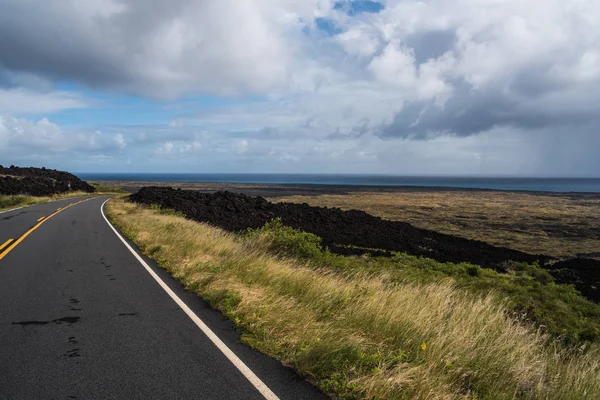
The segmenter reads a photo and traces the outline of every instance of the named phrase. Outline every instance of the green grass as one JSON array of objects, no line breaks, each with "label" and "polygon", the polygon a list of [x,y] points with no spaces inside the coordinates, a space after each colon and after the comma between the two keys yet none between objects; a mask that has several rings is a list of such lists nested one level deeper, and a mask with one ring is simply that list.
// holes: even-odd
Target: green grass
[{"label": "green grass", "polygon": [[90,193],[79,191],[71,192],[67,192],[51,196],[41,196],[19,195],[0,195],[0,212],[9,209],[37,204],[66,198],[95,195],[118,194],[126,194],[130,193],[121,189],[114,187],[91,183],[92,186],[96,189],[96,193]]},{"label": "green grass", "polygon": [[0,196],[0,210],[13,208],[18,207],[24,204],[26,204],[28,196]]},{"label": "green grass", "polygon": [[31,206],[35,204],[45,203],[51,201],[65,199],[73,197],[90,196],[112,194],[128,194],[130,193],[116,187],[99,185],[100,184],[90,183],[97,191],[93,193],[82,192],[78,191],[74,192],[67,192],[50,196],[11,195],[0,195],[0,211],[8,210],[19,207]]},{"label": "green grass", "polygon": [[[338,399],[570,399],[600,398],[600,352],[596,343],[574,346],[553,340],[522,318],[517,318],[501,292],[488,293],[484,285],[488,271],[468,264],[441,264],[434,261],[402,255],[387,259],[335,256],[321,248],[318,237],[286,228],[276,221],[263,228],[240,235],[233,235],[211,226],[192,221],[162,209],[138,206],[116,198],[107,203],[108,217],[135,243],[188,288],[206,299],[235,323],[245,343],[293,368],[301,375]],[[535,270],[517,268],[510,274],[515,281],[526,275],[537,282],[547,279]],[[479,283],[470,288],[469,282]]]},{"label": "green grass", "polygon": [[600,305],[587,300],[571,285],[557,284],[549,273],[536,264],[512,263],[507,264],[508,273],[500,273],[494,270],[467,263],[443,263],[427,258],[411,256],[405,253],[394,253],[394,257],[347,257],[333,254],[321,245],[321,239],[314,234],[298,231],[282,224],[280,220],[275,219],[261,228],[248,231],[239,239],[252,242],[259,238],[266,242],[270,251],[280,256],[302,260],[315,268],[326,268],[356,274],[370,273],[385,274],[387,280],[393,284],[430,284],[449,278],[460,288],[479,295],[496,294],[506,299],[509,310],[515,318],[530,322],[566,345],[600,341]]},{"label": "green grass", "polygon": [[67,198],[85,196],[91,195],[90,193],[82,192],[70,192],[62,194],[51,196],[40,196],[18,195],[0,195],[0,211],[26,206]]}]

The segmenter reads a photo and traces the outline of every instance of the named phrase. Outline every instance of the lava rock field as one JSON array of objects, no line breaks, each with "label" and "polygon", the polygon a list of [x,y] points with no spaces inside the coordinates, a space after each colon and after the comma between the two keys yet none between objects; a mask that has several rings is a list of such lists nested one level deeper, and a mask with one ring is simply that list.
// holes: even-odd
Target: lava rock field
[{"label": "lava rock field", "polygon": [[573,284],[586,297],[596,302],[600,302],[600,261],[592,259],[572,259],[560,261],[550,256],[541,254],[535,255],[507,248],[494,246],[484,242],[472,240],[415,227],[408,223],[385,220],[357,210],[344,211],[337,208],[313,207],[306,204],[284,203],[271,203],[261,197],[255,197],[224,191],[209,193],[161,187],[145,187],[130,196],[131,201],[149,205],[155,204],[181,212],[191,219],[217,226],[228,231],[237,232],[250,228],[258,228],[274,218],[281,218],[282,224],[304,231],[313,233],[322,238],[322,244],[334,253],[345,255],[357,255],[368,253],[375,255],[390,255],[392,251],[405,252],[412,255],[431,258],[441,262],[467,262],[504,272],[508,261],[532,263],[538,261],[560,283]]},{"label": "lava rock field", "polygon": [[66,172],[43,168],[23,168],[12,166],[7,168],[0,165],[0,195],[18,195],[49,196],[66,192],[70,190],[75,191],[81,191],[91,193],[96,189],[74,175]]}]

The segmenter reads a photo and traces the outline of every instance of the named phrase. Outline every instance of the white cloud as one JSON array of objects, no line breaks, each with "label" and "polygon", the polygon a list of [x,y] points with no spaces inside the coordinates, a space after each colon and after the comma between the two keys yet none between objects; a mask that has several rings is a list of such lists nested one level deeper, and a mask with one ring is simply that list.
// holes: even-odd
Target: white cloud
[{"label": "white cloud", "polygon": [[179,152],[182,154],[186,154],[195,153],[202,149],[202,147],[203,147],[201,143],[196,141],[191,142],[193,143],[189,143],[185,144],[179,148]]},{"label": "white cloud", "polygon": [[21,88],[7,89],[0,88],[0,113],[13,114],[33,113],[44,114],[51,113],[66,109],[84,108],[89,106],[88,102],[78,94],[64,91],[46,92],[39,92]]},{"label": "white cloud", "polygon": [[168,157],[172,155],[174,146],[172,142],[168,141],[158,146],[155,151],[155,155],[159,156],[160,157]]},{"label": "white cloud", "polygon": [[369,65],[369,70],[373,72],[376,78],[380,81],[384,83],[397,86],[402,89],[407,89],[415,86],[417,78],[417,72],[414,55],[410,49],[403,48],[397,43],[391,42],[385,48],[382,54],[374,58]]},{"label": "white cloud", "polygon": [[363,57],[371,57],[377,52],[380,42],[377,37],[372,34],[368,26],[366,27],[354,27],[336,36],[335,38],[349,55]]},{"label": "white cloud", "polygon": [[0,157],[5,158],[12,158],[19,154],[25,154],[32,155],[41,154],[61,156],[71,153],[81,153],[94,154],[118,150],[125,148],[125,140],[122,134],[117,134],[111,139],[105,137],[101,132],[81,131],[65,131],[58,125],[45,118],[35,121],[24,118],[18,118],[8,115],[0,115]]},{"label": "white cloud", "polygon": [[[182,161],[197,156],[204,146],[199,141],[195,140],[191,137],[186,138],[186,135],[181,135],[181,139],[176,141],[167,141],[160,144],[154,149],[153,155],[160,158]],[[158,137],[169,138],[169,133],[158,136]]]},{"label": "white cloud", "polygon": [[[598,61],[595,52],[600,35],[596,29],[600,7],[595,0],[580,0],[568,5],[558,0],[509,0],[505,1],[473,0],[445,1],[389,0],[381,13],[349,17],[343,11],[333,9],[334,0],[260,0],[250,1],[224,0],[216,2],[184,0],[167,3],[160,1],[49,1],[32,8],[18,0],[2,0],[6,12],[0,19],[0,33],[15,40],[12,44],[4,43],[0,58],[5,68],[55,78],[75,79],[93,85],[101,85],[158,97],[171,97],[186,93],[207,92],[225,95],[253,92],[285,91],[306,73],[306,67],[311,65],[322,71],[335,62],[335,72],[344,76],[348,62],[352,68],[364,66],[362,58],[371,58],[371,69],[386,82],[410,82],[418,65],[428,60],[415,60],[412,52],[433,43],[415,43],[415,38],[430,33],[446,32],[456,38],[451,49],[458,61],[455,72],[477,86],[484,85],[536,63],[559,66],[578,65],[594,74]],[[321,53],[325,49],[322,35],[306,34],[307,27],[315,32],[315,17],[331,18],[342,31],[327,46],[338,43],[341,57]],[[48,43],[47,37],[69,37],[69,47],[60,40]],[[359,60],[343,60],[346,55],[359,55]],[[40,49],[41,42],[47,45],[47,49]]]},{"label": "white cloud", "polygon": [[[178,1],[165,3],[161,0],[139,2],[134,0],[81,2],[77,0],[67,1],[48,1],[35,6],[16,0],[2,0],[3,12],[0,16],[0,35],[7,39],[0,50],[0,64],[10,70],[24,70],[55,79],[74,80],[97,87],[128,91],[158,98],[170,98],[199,91],[223,95],[233,95],[250,92],[259,93],[282,84],[286,81],[294,48],[292,31],[302,13],[311,2],[301,7],[285,2],[224,0],[220,1]],[[59,39],[47,41],[49,37]]]},{"label": "white cloud", "polygon": [[114,140],[117,145],[119,149],[124,149],[127,145],[126,141],[123,135],[119,133],[114,136]]},{"label": "white cloud", "polygon": [[[47,92],[46,82],[72,81],[100,89],[165,99],[199,94],[242,97],[234,106],[206,107],[169,115],[170,126],[135,131],[110,131],[111,136],[66,132],[46,121],[9,123],[12,147],[24,136],[33,135],[33,143],[62,142],[61,146],[129,152],[185,160],[224,155],[250,163],[279,162],[311,168],[363,168],[402,173],[405,165],[419,165],[419,157],[438,170],[461,170],[460,161],[472,167],[476,162],[484,171],[511,169],[517,164],[532,171],[544,163],[535,145],[525,145],[534,139],[543,148],[544,136],[573,135],[582,143],[595,143],[600,111],[600,4],[595,0],[560,1],[556,0],[429,0],[387,0],[381,13],[350,15],[333,8],[335,0],[175,1],[49,1],[32,8],[17,0],[0,0],[5,9],[0,21],[0,66],[9,71],[11,88],[0,89],[0,112],[16,115],[26,112],[45,114],[64,109],[88,106],[87,101],[68,92]],[[317,29],[316,17],[329,19],[340,33],[331,34]],[[47,37],[69,37],[69,46],[60,41],[48,42]],[[515,163],[514,158],[522,156],[540,163]],[[487,148],[492,142],[497,150]]]},{"label": "white cloud", "polygon": [[240,140],[236,142],[234,146],[235,152],[238,154],[243,154],[247,152],[248,152],[249,144],[250,143],[246,140]]}]

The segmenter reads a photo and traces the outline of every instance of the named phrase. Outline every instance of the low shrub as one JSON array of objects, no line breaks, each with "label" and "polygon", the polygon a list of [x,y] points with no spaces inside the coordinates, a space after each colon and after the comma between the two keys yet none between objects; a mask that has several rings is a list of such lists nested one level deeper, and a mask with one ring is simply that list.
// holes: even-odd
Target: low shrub
[{"label": "low shrub", "polygon": [[259,238],[265,241],[268,245],[270,250],[287,257],[294,257],[303,260],[319,261],[331,255],[328,251],[324,250],[321,244],[321,238],[311,233],[299,231],[288,226],[283,225],[280,218],[276,218],[271,221],[266,223],[263,227],[256,229],[249,229],[244,236],[250,240]]},{"label": "low shrub", "polygon": [[26,203],[27,199],[28,196],[13,195],[9,195],[5,196],[0,195],[0,209],[17,207],[18,206]]}]

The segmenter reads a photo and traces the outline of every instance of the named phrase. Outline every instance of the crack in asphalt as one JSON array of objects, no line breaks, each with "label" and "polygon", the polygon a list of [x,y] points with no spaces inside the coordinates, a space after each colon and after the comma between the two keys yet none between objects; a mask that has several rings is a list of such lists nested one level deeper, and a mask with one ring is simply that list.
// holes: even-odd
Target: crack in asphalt
[{"label": "crack in asphalt", "polygon": [[24,321],[13,322],[10,324],[15,325],[27,326],[30,325],[46,325],[52,323],[57,324],[61,324],[64,322],[69,324],[73,324],[79,322],[80,318],[81,317],[68,316],[70,317],[63,317],[59,318],[49,321],[34,321],[36,320]]}]

